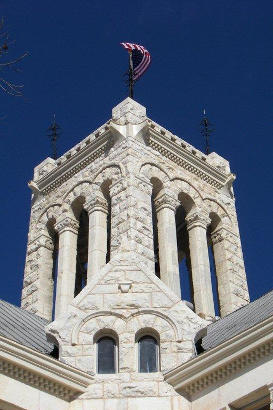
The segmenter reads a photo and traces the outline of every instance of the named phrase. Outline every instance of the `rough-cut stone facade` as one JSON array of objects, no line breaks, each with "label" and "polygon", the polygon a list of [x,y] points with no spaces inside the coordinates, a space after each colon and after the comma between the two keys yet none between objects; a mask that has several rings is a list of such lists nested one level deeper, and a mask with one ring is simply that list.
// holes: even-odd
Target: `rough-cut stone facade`
[{"label": "rough-cut stone facade", "polygon": [[[228,162],[214,153],[207,156],[146,117],[146,109],[128,97],[113,110],[112,119],[57,160],[47,159],[35,168],[33,181],[29,184],[33,193],[22,302],[22,307],[48,319],[52,320],[53,292],[54,285],[52,277],[54,247],[52,229],[59,235],[59,248],[55,319],[47,329],[49,336],[59,343],[61,361],[95,375],[82,400],[96,400],[97,410],[104,399],[114,400],[111,409],[122,409],[130,398],[143,397],[153,403],[149,408],[180,410],[183,400],[163,379],[162,372],[185,362],[195,355],[194,340],[197,331],[206,326],[215,316],[207,242],[208,228],[216,266],[221,317],[250,302],[247,287],[232,185],[235,176],[230,173]],[[177,252],[175,211],[181,203],[186,213],[185,222],[188,234],[194,302],[194,312],[181,299]],[[74,290],[79,222],[73,208],[78,200],[89,215],[87,285],[74,299]],[[136,335],[144,331],[158,336],[160,352],[160,373],[138,374]],[[115,334],[118,346],[118,372],[113,375],[96,374],[96,341],[99,335]],[[152,194],[157,219],[160,271],[160,280],[155,274],[155,263]],[[106,265],[107,241],[107,216],[111,207],[110,260]]]}]

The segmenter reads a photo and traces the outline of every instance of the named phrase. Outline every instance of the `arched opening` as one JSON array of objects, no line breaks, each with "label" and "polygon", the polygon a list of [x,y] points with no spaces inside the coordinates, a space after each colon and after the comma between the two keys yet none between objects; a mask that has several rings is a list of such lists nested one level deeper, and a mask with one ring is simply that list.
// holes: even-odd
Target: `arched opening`
[{"label": "arched opening", "polygon": [[107,217],[107,244],[106,259],[106,263],[110,262],[111,252],[111,210],[112,206],[111,202],[110,189],[109,189],[112,182],[111,180],[107,180],[102,183],[101,188],[104,197],[107,201],[108,208]]},{"label": "arched opening", "polygon": [[75,216],[79,223],[79,227],[77,241],[76,271],[75,280],[74,297],[76,297],[86,285],[87,279],[88,250],[88,242],[89,220],[88,214],[84,208],[83,210],[83,205],[85,201],[85,198],[81,197],[75,200],[72,204],[72,209]]},{"label": "arched opening", "polygon": [[194,203],[190,196],[182,192],[178,195],[178,199],[180,203],[179,207],[177,208],[175,217],[176,221],[177,246],[178,252],[178,258],[179,270],[181,289],[182,299],[190,302],[194,305],[193,291],[193,287],[191,265],[191,261],[189,243],[189,237],[185,218],[188,213],[193,209]]},{"label": "arched opening", "polygon": [[138,368],[140,373],[150,373],[159,371],[159,346],[158,342],[154,336],[148,335],[142,335],[138,340]]},{"label": "arched opening", "polygon": [[109,336],[104,336],[99,338],[97,342],[97,374],[112,374],[116,373],[117,363],[116,365],[117,359],[117,345],[115,339]]},{"label": "arched opening", "polygon": [[52,259],[52,280],[53,284],[52,295],[52,320],[54,320],[55,314],[55,309],[56,295],[57,285],[58,265],[59,243],[59,237],[57,232],[54,228],[55,223],[55,219],[50,219],[47,224],[47,228],[49,235],[51,238],[53,244]]},{"label": "arched opening", "polygon": [[153,177],[150,181],[153,187],[152,191],[151,200],[152,219],[153,235],[153,240],[154,260],[155,272],[156,276],[160,278],[160,272],[159,253],[158,232],[158,225],[156,212],[155,205],[155,198],[158,194],[162,188],[163,186],[162,182],[158,179]]},{"label": "arched opening", "polygon": [[220,316],[220,303],[219,299],[218,282],[216,267],[214,249],[212,240],[211,236],[213,231],[219,227],[221,220],[219,216],[215,213],[211,212],[209,216],[211,220],[211,222],[207,230],[207,238],[208,250],[210,267],[212,286],[213,295],[215,312],[216,316]]}]

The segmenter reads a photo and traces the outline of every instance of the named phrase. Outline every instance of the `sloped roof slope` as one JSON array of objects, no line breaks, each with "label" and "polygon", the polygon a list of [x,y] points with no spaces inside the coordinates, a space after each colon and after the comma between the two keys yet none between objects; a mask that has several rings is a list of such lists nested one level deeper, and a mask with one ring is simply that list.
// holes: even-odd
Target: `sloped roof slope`
[{"label": "sloped roof slope", "polygon": [[258,299],[239,309],[231,313],[225,317],[211,324],[207,328],[207,335],[202,340],[202,347],[207,350],[217,346],[248,329],[268,318],[273,315],[273,290],[270,291]]},{"label": "sloped roof slope", "polygon": [[54,345],[47,341],[45,331],[45,326],[50,322],[34,314],[2,300],[0,300],[0,336],[6,337],[23,345],[38,351],[42,353],[49,354],[53,351]]}]

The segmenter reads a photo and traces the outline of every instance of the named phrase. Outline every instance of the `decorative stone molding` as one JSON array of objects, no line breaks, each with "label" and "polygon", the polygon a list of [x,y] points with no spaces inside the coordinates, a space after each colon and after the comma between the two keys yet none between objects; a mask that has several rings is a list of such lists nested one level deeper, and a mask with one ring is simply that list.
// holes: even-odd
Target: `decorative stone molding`
[{"label": "decorative stone molding", "polygon": [[69,402],[77,397],[86,390],[87,386],[92,382],[93,377],[77,369],[73,368],[46,355],[45,355],[4,337],[0,336],[0,373],[20,381]]},{"label": "decorative stone molding", "polygon": [[121,125],[125,125],[129,123],[135,125],[142,123],[146,120],[146,108],[141,105],[135,101],[128,97],[123,101],[115,107],[113,108],[112,113],[112,119],[115,124]]},{"label": "decorative stone molding", "polygon": [[128,293],[132,285],[132,283],[130,282],[125,282],[123,283],[119,283],[118,287],[122,294],[123,293]]},{"label": "decorative stone molding", "polygon": [[33,372],[11,362],[0,359],[0,373],[1,373],[9,377],[30,385],[38,389],[58,397],[64,400],[69,402],[76,398],[80,393],[73,391],[59,383],[52,381],[47,378]]},{"label": "decorative stone molding", "polygon": [[29,255],[34,252],[38,250],[41,247],[43,247],[51,251],[53,251],[54,247],[51,237],[45,234],[42,234],[29,243],[27,253],[27,255]]},{"label": "decorative stone molding", "polygon": [[210,218],[205,213],[200,210],[194,210],[194,211],[189,213],[185,218],[187,225],[187,229],[190,230],[198,226],[204,228],[205,230],[210,223]]},{"label": "decorative stone molding", "polygon": [[264,358],[273,354],[273,339],[264,344],[262,344],[253,350],[245,354],[240,356],[216,370],[207,374],[204,376],[199,378],[195,381],[185,386],[185,392],[191,396],[192,395],[205,389],[211,385],[218,383],[222,380],[228,378],[247,367]]},{"label": "decorative stone molding", "polygon": [[158,212],[162,209],[164,208],[168,208],[174,211],[176,210],[180,203],[179,202],[179,201],[174,198],[165,192],[164,192],[155,198],[154,205],[155,203],[156,212]]},{"label": "decorative stone molding", "polygon": [[191,398],[195,394],[213,385],[217,385],[219,388],[219,383],[224,383],[229,377],[233,377],[237,373],[244,371],[247,367],[251,366],[267,357],[272,355],[273,351],[273,340],[272,335],[273,317],[269,318],[245,331],[235,336],[231,339],[193,359],[191,361],[165,373],[165,380],[173,386],[177,392],[184,394]]},{"label": "decorative stone molding", "polygon": [[87,144],[88,138],[84,144],[82,143],[78,150],[71,151],[65,154],[56,161],[57,167],[51,170],[41,178],[35,181],[37,187],[43,194],[47,194],[54,190],[80,171],[86,167],[92,162],[103,154],[104,154],[107,149],[109,138],[109,130],[106,126],[101,134],[98,130],[96,133],[98,135],[95,141],[91,144]]},{"label": "decorative stone molding", "polygon": [[107,214],[108,212],[108,203],[106,199],[101,195],[100,194],[96,194],[91,198],[89,199],[87,203],[85,203],[84,207],[88,213],[90,215],[92,212],[99,211]]},{"label": "decorative stone molding", "polygon": [[[192,149],[191,152],[182,146],[186,144],[178,138],[172,135],[168,138],[166,134],[161,132],[154,127],[152,127],[152,122],[149,127],[149,145],[164,156],[183,168],[200,178],[217,189],[221,189],[226,184],[229,179],[229,175],[214,167],[207,163],[204,154],[200,159],[196,154],[197,151]],[[180,143],[180,146],[177,144]]]},{"label": "decorative stone molding", "polygon": [[64,232],[65,231],[70,231],[76,234],[78,233],[79,224],[78,221],[68,216],[66,216],[61,220],[56,222],[55,227],[56,231],[60,234]]}]

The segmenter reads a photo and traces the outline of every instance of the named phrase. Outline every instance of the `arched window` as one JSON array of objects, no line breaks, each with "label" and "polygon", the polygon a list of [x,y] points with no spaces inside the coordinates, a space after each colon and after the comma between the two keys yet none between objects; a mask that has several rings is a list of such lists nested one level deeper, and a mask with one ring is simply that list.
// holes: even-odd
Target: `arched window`
[{"label": "arched window", "polygon": [[104,336],[106,337],[101,337],[97,342],[97,372],[100,374],[111,374],[116,373],[116,358],[117,354],[116,353],[117,348],[116,347],[116,343],[114,339],[108,336]]},{"label": "arched window", "polygon": [[140,338],[138,342],[138,352],[139,368],[139,372],[144,373],[156,372],[159,371],[159,364],[158,366],[159,360],[158,343],[156,339],[149,335],[147,335]]}]

